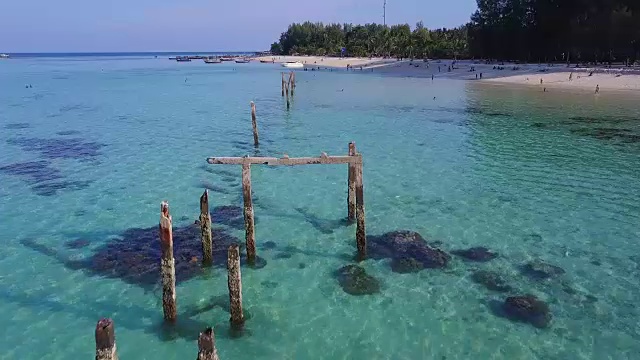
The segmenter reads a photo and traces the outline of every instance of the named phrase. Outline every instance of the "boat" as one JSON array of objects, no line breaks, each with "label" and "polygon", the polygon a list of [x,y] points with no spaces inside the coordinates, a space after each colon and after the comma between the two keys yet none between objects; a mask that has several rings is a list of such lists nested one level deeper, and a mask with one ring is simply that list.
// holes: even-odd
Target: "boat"
[{"label": "boat", "polygon": [[273,63],[276,61],[272,60],[260,60],[261,63]]},{"label": "boat", "polygon": [[295,62],[291,61],[293,62],[286,62],[282,63],[282,66],[286,68],[297,68],[299,69],[304,67],[303,63],[299,62]]},{"label": "boat", "polygon": [[3,54],[5,53],[1,54],[0,55],[0,59],[7,59],[11,57],[7,54]]},{"label": "boat", "polygon": [[187,56],[177,56],[176,59],[177,62],[189,62],[192,60]]},{"label": "boat", "polygon": [[219,59],[224,62],[225,61],[231,61],[235,60],[231,57],[227,56],[224,56]]},{"label": "boat", "polygon": [[203,59],[205,63],[210,64],[215,64],[222,63],[222,60],[219,58],[209,57],[211,58],[205,58]]},{"label": "boat", "polygon": [[249,63],[250,61],[250,59],[246,58],[238,58],[240,59],[235,59],[235,62],[238,63]]}]

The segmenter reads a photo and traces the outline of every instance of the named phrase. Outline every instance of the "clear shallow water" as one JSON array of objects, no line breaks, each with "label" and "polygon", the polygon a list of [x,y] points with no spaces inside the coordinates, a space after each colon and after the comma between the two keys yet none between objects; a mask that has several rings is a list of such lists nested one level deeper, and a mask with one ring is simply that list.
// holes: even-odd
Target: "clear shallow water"
[{"label": "clear shallow water", "polygon": [[[0,307],[2,359],[93,357],[93,328],[101,316],[114,318],[120,358],[177,359],[195,356],[197,332],[213,324],[221,358],[433,359],[632,359],[640,351],[639,296],[640,144],[633,135],[640,134],[638,101],[617,96],[584,97],[445,80],[436,81],[329,72],[299,72],[295,100],[288,114],[279,93],[280,67],[255,64],[180,64],[162,59],[94,59],[50,58],[0,62],[0,236]],[[256,101],[261,140],[259,156],[344,154],[353,139],[365,158],[364,176],[368,235],[401,229],[418,230],[426,239],[442,241],[444,250],[484,245],[500,253],[500,258],[484,264],[471,264],[454,257],[447,270],[424,270],[416,274],[393,274],[387,260],[367,260],[361,265],[383,283],[381,294],[357,297],[344,293],[331,273],[349,262],[355,250],[354,228],[340,225],[346,213],[346,166],[315,166],[288,168],[252,167],[258,245],[274,241],[276,249],[257,249],[268,265],[260,270],[243,269],[243,292],[248,334],[237,340],[228,336],[228,312],[213,303],[226,301],[226,270],[217,268],[178,284],[179,322],[189,336],[168,339],[162,325],[161,292],[158,286],[125,281],[117,274],[99,276],[74,266],[72,260],[87,258],[107,242],[119,240],[127,229],[156,227],[160,200],[169,200],[176,227],[191,224],[198,216],[198,199],[204,186],[211,187],[211,206],[241,205],[240,168],[205,165],[205,157],[254,154],[248,105]],[[548,302],[554,317],[551,328],[543,330],[495,316],[488,305],[507,296],[489,291],[471,281],[471,271],[479,268],[499,271],[520,294],[532,293]],[[519,266],[537,257],[566,269],[563,278],[537,282],[521,275]],[[87,248],[69,248],[68,241],[89,240]],[[243,240],[242,230],[224,229]],[[45,245],[49,251],[34,251],[32,244]]]}]

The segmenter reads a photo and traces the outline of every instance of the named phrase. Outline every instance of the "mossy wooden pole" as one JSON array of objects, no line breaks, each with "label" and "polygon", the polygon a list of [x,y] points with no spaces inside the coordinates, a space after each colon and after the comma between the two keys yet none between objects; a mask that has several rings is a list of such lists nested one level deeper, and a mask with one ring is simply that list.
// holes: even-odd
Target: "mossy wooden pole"
[{"label": "mossy wooden pole", "polygon": [[289,85],[291,92],[291,97],[295,96],[294,95],[295,82],[294,78],[295,76],[293,71],[291,71],[289,75]]},{"label": "mossy wooden pole", "polygon": [[[348,166],[348,196],[347,200],[348,204],[348,221],[354,221],[356,217],[356,188],[355,179],[356,165],[350,163]],[[348,156],[356,156],[356,148],[354,142],[350,142],[348,148]]]},{"label": "mossy wooden pole", "polygon": [[199,334],[198,343],[198,353],[197,360],[219,360],[215,343],[215,336],[212,328],[210,327]]},{"label": "mossy wooden pole", "polygon": [[114,324],[112,320],[107,318],[105,318],[98,321],[95,331],[96,354],[95,359],[98,360],[118,360],[116,349]]},{"label": "mossy wooden pole", "polygon": [[200,198],[200,211],[201,211],[199,219],[201,228],[201,235],[202,251],[203,255],[202,259],[204,264],[212,264],[212,252],[213,246],[211,224],[211,218],[209,210],[208,192],[205,188],[204,192]]},{"label": "mossy wooden pole", "polygon": [[257,127],[256,114],[256,108],[255,104],[252,100],[250,104],[251,106],[251,114],[253,131],[254,143],[255,147],[259,145],[259,136]]},{"label": "mossy wooden pole", "polygon": [[228,273],[228,284],[230,303],[230,315],[231,313],[230,321],[233,328],[241,328],[244,323],[244,319],[242,305],[242,289],[239,247],[236,243],[228,247],[228,261],[227,265]]},{"label": "mossy wooden pole", "polygon": [[245,239],[246,243],[247,259],[250,264],[255,263],[256,251],[254,227],[254,211],[252,203],[251,176],[251,169],[249,164],[242,164],[242,185],[243,191],[245,230]]},{"label": "mossy wooden pole", "polygon": [[286,103],[287,110],[291,109],[290,108],[289,90],[289,85],[288,81],[285,85]]},{"label": "mossy wooden pole", "polygon": [[355,182],[356,204],[356,238],[358,254],[361,259],[366,258],[366,242],[365,219],[364,197],[363,186],[363,168],[362,155],[360,154],[356,154],[358,160],[355,165],[356,168],[355,173]]},{"label": "mossy wooden pole", "polygon": [[286,96],[285,95],[285,77],[284,72],[281,72],[281,89],[282,97]]},{"label": "mossy wooden pole", "polygon": [[173,254],[172,223],[172,218],[169,212],[169,204],[164,201],[161,204],[161,211],[159,228],[160,232],[161,262],[161,271],[163,290],[163,305],[164,319],[171,322],[175,321],[177,317],[175,278],[175,260]]}]

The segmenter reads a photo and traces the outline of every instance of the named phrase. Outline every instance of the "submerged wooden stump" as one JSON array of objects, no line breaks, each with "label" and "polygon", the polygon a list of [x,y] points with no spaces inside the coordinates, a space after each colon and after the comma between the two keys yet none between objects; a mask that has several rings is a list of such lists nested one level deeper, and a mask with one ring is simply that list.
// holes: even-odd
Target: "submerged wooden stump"
[{"label": "submerged wooden stump", "polygon": [[254,145],[257,146],[259,145],[259,138],[257,126],[256,115],[256,107],[254,102],[253,101],[249,104],[251,104],[251,110],[252,124],[254,141]]},{"label": "submerged wooden stump", "polygon": [[294,78],[295,76],[293,71],[291,71],[289,75],[289,84],[291,91],[291,97],[293,97],[294,93],[295,84],[295,80]]},{"label": "submerged wooden stump", "polygon": [[114,324],[111,318],[103,318],[97,322],[95,333],[96,353],[95,360],[118,360],[116,349]]},{"label": "submerged wooden stump", "polygon": [[247,259],[250,264],[255,263],[256,253],[255,236],[254,211],[252,203],[251,184],[251,169],[249,164],[242,164],[242,183],[243,191],[244,209],[245,231],[245,239],[246,243]]},{"label": "submerged wooden stump", "polygon": [[358,161],[356,164],[355,179],[356,205],[356,237],[358,256],[363,260],[366,256],[366,242],[365,219],[364,197],[363,184],[363,172],[362,155],[357,153]]},{"label": "submerged wooden stump", "polygon": [[290,106],[289,91],[289,83],[286,83],[285,85],[286,103],[287,110],[289,110]]},{"label": "submerged wooden stump", "polygon": [[161,211],[159,229],[160,227],[161,266],[161,273],[163,289],[163,305],[164,319],[171,322],[175,321],[177,317],[176,297],[175,261],[173,253],[172,219],[169,210],[169,203],[164,201],[161,204]]},{"label": "submerged wooden stump", "polygon": [[240,264],[239,246],[235,244],[229,247],[228,252],[228,259],[227,263],[228,273],[228,286],[230,302],[230,313],[231,315],[230,320],[232,327],[237,329],[242,327],[244,323],[244,319],[242,305],[242,288]]},{"label": "submerged wooden stump", "polygon": [[282,72],[281,75],[281,92],[283,98],[285,95],[285,83],[284,72]]},{"label": "submerged wooden stump", "polygon": [[[348,205],[348,221],[354,221],[356,217],[356,188],[355,179],[356,165],[351,163],[348,166],[348,195],[347,199]],[[348,149],[348,156],[356,156],[356,148],[354,142],[350,142]]]},{"label": "submerged wooden stump", "polygon": [[199,220],[201,228],[201,236],[203,259],[203,264],[211,264],[212,262],[213,243],[211,225],[211,218],[209,210],[208,191],[209,190],[205,190],[203,194],[200,198],[200,209],[201,211]]},{"label": "submerged wooden stump", "polygon": [[197,360],[219,360],[215,343],[215,336],[212,328],[209,327],[199,334],[198,343],[198,355]]}]

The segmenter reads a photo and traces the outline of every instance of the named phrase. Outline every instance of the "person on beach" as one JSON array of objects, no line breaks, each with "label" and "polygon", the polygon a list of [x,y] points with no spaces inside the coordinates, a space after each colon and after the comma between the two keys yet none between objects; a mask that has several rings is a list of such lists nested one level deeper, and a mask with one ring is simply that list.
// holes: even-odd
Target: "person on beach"
[{"label": "person on beach", "polygon": [[480,74],[480,79],[482,79],[483,75],[482,71]]},{"label": "person on beach", "polygon": [[431,76],[432,82],[434,79],[434,74],[432,74],[432,78]]},{"label": "person on beach", "polygon": [[598,94],[599,92],[599,85],[598,83],[595,90],[595,94]]},{"label": "person on beach", "polygon": [[543,84],[543,80],[544,79],[540,78],[540,84]]},{"label": "person on beach", "polygon": [[569,81],[572,81],[573,76],[573,72],[571,72],[569,76]]}]

